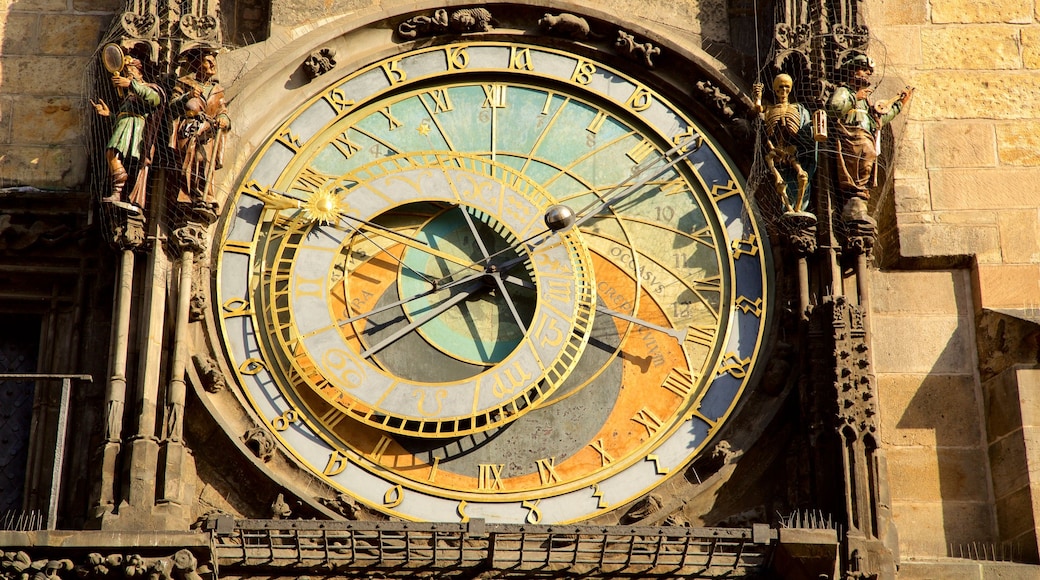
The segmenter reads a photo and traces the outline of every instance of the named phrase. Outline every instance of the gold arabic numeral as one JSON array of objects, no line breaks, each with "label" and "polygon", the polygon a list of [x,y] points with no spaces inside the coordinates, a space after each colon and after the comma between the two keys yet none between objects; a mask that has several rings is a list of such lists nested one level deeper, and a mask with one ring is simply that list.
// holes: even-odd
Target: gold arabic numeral
[{"label": "gold arabic numeral", "polygon": [[637,86],[633,93],[628,99],[625,104],[628,108],[634,112],[639,112],[647,110],[653,104],[652,94],[646,87]]},{"label": "gold arabic numeral", "polygon": [[615,459],[606,449],[601,437],[589,445],[600,455],[601,467],[605,467],[615,461]]},{"label": "gold arabic numeral", "polygon": [[705,347],[710,347],[714,341],[715,335],[715,328],[712,326],[691,325],[687,327],[687,333],[683,344],[688,344]]},{"label": "gold arabic numeral", "polygon": [[692,393],[695,386],[695,377],[691,372],[680,368],[674,368],[665,379],[661,386],[665,389],[673,393],[682,399],[688,398]]},{"label": "gold arabic numeral", "polygon": [[327,93],[324,97],[329,104],[340,114],[349,108],[355,106],[355,101],[352,99],[348,99],[342,89],[334,88]]},{"label": "gold arabic numeral", "polygon": [[449,69],[459,70],[467,68],[469,63],[469,55],[466,47],[450,47],[446,49],[446,57]]},{"label": "gold arabic numeral", "polygon": [[596,66],[590,62],[579,59],[572,74],[571,81],[572,82],[583,86],[588,85],[592,82],[593,76],[597,71]]},{"label": "gold arabic numeral", "polygon": [[535,71],[532,54],[529,48],[521,48],[514,46],[511,47],[510,68],[520,70]]},{"label": "gold arabic numeral", "polygon": [[343,133],[334,139],[332,143],[346,159],[350,159],[354,154],[361,150],[361,147],[349,140],[346,130]]},{"label": "gold arabic numeral", "polygon": [[290,425],[298,420],[298,413],[293,409],[289,409],[271,420],[271,425],[274,430],[279,432],[286,431]]},{"label": "gold arabic numeral", "polygon": [[347,389],[353,389],[360,385],[363,379],[363,374],[360,367],[357,362],[348,352],[341,349],[329,348],[323,353],[321,362],[323,366],[334,373],[340,387]]},{"label": "gold arabic numeral", "polygon": [[735,306],[746,314],[752,314],[756,317],[761,317],[763,311],[762,306],[764,300],[760,297],[754,300],[742,295],[737,297],[735,302]]},{"label": "gold arabic numeral", "polygon": [[524,509],[530,510],[529,511],[525,519],[525,521],[530,524],[535,525],[540,523],[542,519],[542,515],[538,506],[540,500],[530,501],[525,499],[521,504]]},{"label": "gold arabic numeral", "polygon": [[531,378],[531,374],[525,371],[519,362],[514,362],[512,367],[503,369],[495,374],[493,380],[494,385],[492,389],[493,394],[500,399],[504,399],[511,395],[519,388],[526,386],[529,382]]},{"label": "gold arabic numeral", "polygon": [[393,440],[388,435],[382,435],[380,439],[376,444],[372,451],[369,455],[373,462],[377,463],[377,464],[381,462],[383,457]]},{"label": "gold arabic numeral", "polygon": [[253,313],[249,302],[242,298],[235,297],[229,299],[223,303],[222,308],[224,319],[233,317],[250,315]]},{"label": "gold arabic numeral", "polygon": [[404,500],[404,489],[399,483],[386,491],[384,495],[383,502],[384,507],[390,508],[394,508],[400,505]]},{"label": "gold arabic numeral", "polygon": [[293,133],[291,126],[287,126],[277,134],[276,140],[280,143],[291,149],[295,153],[303,146],[299,139],[299,136]]},{"label": "gold arabic numeral", "polygon": [[721,359],[725,364],[720,365],[718,371],[720,375],[727,373],[735,378],[742,379],[746,377],[748,371],[748,367],[751,361],[751,357],[741,358],[735,353],[729,352]]},{"label": "gold arabic numeral", "polygon": [[564,341],[565,337],[563,330],[559,329],[557,319],[547,316],[543,316],[540,320],[535,333],[539,337],[539,344],[543,347],[557,347]]},{"label": "gold arabic numeral", "polygon": [[430,473],[428,477],[427,481],[431,482],[435,482],[437,476],[439,472],[439,465],[442,458],[435,456],[433,458],[433,462],[430,469]]},{"label": "gold arabic numeral", "polygon": [[248,358],[241,363],[238,369],[243,375],[252,376],[267,368],[265,362],[256,358]]},{"label": "gold arabic numeral", "polygon": [[502,472],[504,468],[504,464],[478,464],[478,481],[477,488],[481,490],[504,490],[504,484],[502,478]]},{"label": "gold arabic numeral", "polygon": [[731,244],[734,259],[739,259],[742,255],[757,256],[759,248],[757,244],[757,237],[752,233],[747,239],[734,240]]},{"label": "gold arabic numeral", "polygon": [[560,482],[560,478],[555,466],[556,458],[554,457],[549,457],[536,460],[537,469],[539,474],[540,484],[544,486]]},{"label": "gold arabic numeral", "polygon": [[348,416],[344,412],[334,407],[332,407],[319,417],[320,422],[330,429],[334,430],[339,423]]},{"label": "gold arabic numeral", "polygon": [[457,513],[460,518],[460,523],[468,523],[470,520],[469,516],[465,512],[467,504],[467,500],[461,500],[457,507]]},{"label": "gold arabic numeral", "polygon": [[660,460],[659,456],[655,454],[648,454],[644,460],[654,463],[656,475],[666,475],[669,471],[668,467],[663,467]]},{"label": "gold arabic numeral", "polygon": [[433,101],[434,107],[433,113],[436,114],[455,110],[447,88],[438,88],[425,93]]},{"label": "gold arabic numeral", "polygon": [[604,498],[603,493],[600,489],[598,484],[594,484],[591,486],[592,490],[592,497],[597,499],[597,509],[606,509],[609,505]]},{"label": "gold arabic numeral", "polygon": [[[686,130],[673,136],[671,140],[673,145],[680,145],[696,137],[692,144],[693,150],[699,149],[703,142],[703,137],[694,131],[693,127],[687,127]],[[685,153],[689,150],[689,146],[681,148],[678,152],[679,154]]]},{"label": "gold arabic numeral", "polygon": [[389,126],[389,130],[393,131],[403,126],[402,122],[395,117],[392,113],[390,106],[386,106],[378,111],[387,119]]},{"label": "gold arabic numeral", "polygon": [[405,70],[401,68],[401,60],[392,60],[394,61],[385,62],[381,65],[391,85],[396,85],[403,82],[407,79],[407,74]]},{"label": "gold arabic numeral", "polygon": [[349,464],[348,458],[337,450],[333,450],[329,457],[327,464],[322,473],[327,476],[334,476],[343,472]]},{"label": "gold arabic numeral", "polygon": [[483,84],[483,88],[485,95],[485,99],[480,108],[504,108],[506,105],[506,92],[507,84],[491,83],[489,84]]},{"label": "gold arabic numeral", "polygon": [[648,140],[644,139],[627,152],[626,155],[637,164],[642,163],[654,149],[653,144]]},{"label": "gold arabic numeral", "polygon": [[652,436],[658,432],[663,426],[663,422],[653,411],[646,407],[642,407],[631,419],[633,421],[640,424],[647,430],[648,436]]}]

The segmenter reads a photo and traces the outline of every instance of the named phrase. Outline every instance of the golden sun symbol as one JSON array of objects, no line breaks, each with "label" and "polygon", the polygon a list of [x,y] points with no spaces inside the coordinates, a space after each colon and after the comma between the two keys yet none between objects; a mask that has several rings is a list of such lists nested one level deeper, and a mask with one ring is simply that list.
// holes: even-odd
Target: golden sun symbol
[{"label": "golden sun symbol", "polygon": [[317,191],[304,203],[302,208],[305,218],[312,222],[319,222],[324,225],[326,225],[337,222],[341,214],[338,196],[330,189],[321,188]]}]

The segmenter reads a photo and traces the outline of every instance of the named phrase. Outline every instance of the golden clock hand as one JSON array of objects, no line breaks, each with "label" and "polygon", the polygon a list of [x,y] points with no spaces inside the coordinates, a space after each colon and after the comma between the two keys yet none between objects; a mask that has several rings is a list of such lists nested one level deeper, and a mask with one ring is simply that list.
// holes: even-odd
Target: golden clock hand
[{"label": "golden clock hand", "polygon": [[479,281],[464,288],[420,317],[401,328],[375,345],[371,346],[359,355],[366,359],[426,323],[432,320],[441,314],[464,300],[485,286],[485,281]]},{"label": "golden clock hand", "polygon": [[[463,259],[432,247],[420,241],[403,235],[381,225],[358,218],[344,214],[340,214],[342,218],[351,220],[360,223],[372,230],[376,230],[396,242],[413,248],[417,250],[453,263],[457,265],[467,265],[463,270],[468,269],[483,272],[483,268],[475,264],[467,264]],[[350,226],[356,231],[361,232],[361,228],[354,226]]]},{"label": "golden clock hand", "polygon": [[664,327],[633,316],[628,315],[602,306],[597,305],[596,310],[601,313],[645,327],[649,329],[658,331],[673,337],[681,344],[686,340],[688,333],[688,329],[681,331],[677,329]]},{"label": "golden clock hand", "polygon": [[496,272],[492,272],[491,274],[504,299],[516,322],[524,334],[526,334],[527,330],[526,324],[521,317],[507,289],[500,273]]},{"label": "golden clock hand", "polygon": [[483,271],[480,273],[471,275],[449,283],[444,285],[441,285],[429,290],[397,301],[392,303],[386,304],[339,322],[339,326],[344,326],[351,323],[402,305],[445,289],[451,288],[480,278],[485,275]]},{"label": "golden clock hand", "polygon": [[[492,259],[516,247],[529,244],[536,247],[552,238],[557,232],[576,227],[594,217],[603,210],[623,200],[640,191],[648,183],[658,178],[699,149],[703,143],[703,139],[699,134],[665,152],[662,156],[633,167],[632,173],[629,177],[610,188],[601,201],[593,202],[575,214],[565,206],[559,205],[551,206],[546,213],[547,228],[520,241],[511,248],[507,248],[475,262],[467,267],[472,267],[487,263]],[[634,183],[628,183],[633,179],[657,166],[663,159],[668,161],[649,175],[641,178]],[[461,269],[450,273],[446,276],[441,278],[440,283],[465,270]],[[503,269],[513,266],[516,259],[498,266]],[[572,214],[565,220],[559,221],[556,214]],[[669,156],[679,153],[675,158],[669,160]]]}]

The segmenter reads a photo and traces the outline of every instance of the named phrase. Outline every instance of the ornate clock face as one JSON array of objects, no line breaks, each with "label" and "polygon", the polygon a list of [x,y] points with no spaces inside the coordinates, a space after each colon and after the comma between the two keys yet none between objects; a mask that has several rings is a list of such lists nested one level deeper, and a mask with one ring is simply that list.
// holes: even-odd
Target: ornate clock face
[{"label": "ornate clock face", "polygon": [[338,82],[295,112],[260,151],[226,210],[219,243],[218,297],[222,340],[245,398],[291,454],[318,477],[372,507],[406,519],[437,521],[573,522],[616,509],[683,471],[730,415],[758,359],[771,298],[767,254],[739,177],[705,131],[659,94],[605,65],[561,51],[518,44],[479,42],[422,49],[372,65]]}]

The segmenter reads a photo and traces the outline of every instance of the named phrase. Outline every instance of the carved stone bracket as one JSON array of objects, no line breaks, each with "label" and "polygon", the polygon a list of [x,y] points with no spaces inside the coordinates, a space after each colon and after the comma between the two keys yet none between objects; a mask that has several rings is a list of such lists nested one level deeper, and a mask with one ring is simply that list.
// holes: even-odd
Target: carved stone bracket
[{"label": "carved stone bracket", "polygon": [[661,54],[660,48],[655,46],[649,42],[637,42],[634,36],[620,29],[617,38],[614,43],[615,50],[618,54],[636,62],[643,64],[649,69],[654,68],[654,64],[653,59]]},{"label": "carved stone bracket", "polygon": [[[146,240],[145,220],[140,213],[129,213],[116,208],[105,212],[109,226],[106,236],[113,247],[123,250],[142,250]],[[113,204],[105,204],[110,206]]]},{"label": "carved stone bracket", "polygon": [[246,431],[241,438],[243,442],[259,459],[265,463],[272,459],[276,445],[273,437],[268,430],[262,427],[255,427]]},{"label": "carved stone bracket", "polygon": [[214,359],[206,355],[200,354],[195,354],[193,360],[204,388],[207,392],[214,393],[219,392],[227,389],[227,381],[218,364]]},{"label": "carved stone bracket", "polygon": [[24,551],[12,551],[3,553],[0,562],[0,578],[20,578],[37,580],[108,579],[154,578],[159,579],[203,580],[215,577],[209,565],[200,565],[194,553],[187,549],[181,549],[169,557],[147,558],[139,554],[101,553],[89,553],[78,563],[55,554],[30,554]]},{"label": "carved stone bracket", "polygon": [[204,253],[207,247],[206,236],[206,230],[202,227],[196,224],[190,223],[173,231],[173,236],[174,246],[180,251],[191,251],[197,254]]},{"label": "carved stone bracket", "polygon": [[732,97],[712,82],[707,80],[700,80],[695,85],[696,89],[701,99],[724,116],[731,119],[735,117],[735,113],[731,106]]},{"label": "carved stone bracket", "polygon": [[336,54],[336,50],[330,47],[326,47],[311,53],[303,63],[303,67],[308,76],[312,80],[332,70],[337,64],[335,58]]},{"label": "carved stone bracket", "polygon": [[817,220],[814,214],[806,212],[788,212],[781,215],[779,226],[784,237],[785,242],[797,256],[808,256],[814,254],[817,248],[817,232],[816,228]]},{"label": "carved stone bracket", "polygon": [[591,35],[591,31],[590,26],[584,18],[570,13],[561,13],[557,15],[546,13],[538,22],[539,27],[542,32],[547,35],[579,41],[589,39]]},{"label": "carved stone bracket", "polygon": [[398,27],[397,31],[400,37],[410,40],[421,37],[434,36],[451,32],[455,34],[490,31],[493,27],[493,18],[490,12],[484,8],[471,8],[467,9],[456,10],[449,15],[446,9],[439,9],[429,16],[417,16],[404,21]]}]

